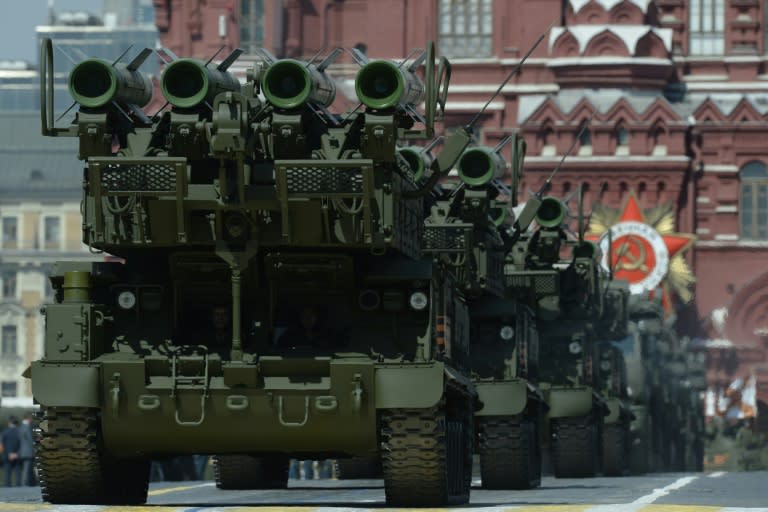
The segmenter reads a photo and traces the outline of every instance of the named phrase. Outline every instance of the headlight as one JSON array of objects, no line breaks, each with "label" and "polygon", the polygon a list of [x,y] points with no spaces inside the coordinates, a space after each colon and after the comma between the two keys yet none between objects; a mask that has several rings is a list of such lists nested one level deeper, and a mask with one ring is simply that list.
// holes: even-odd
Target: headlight
[{"label": "headlight", "polygon": [[607,360],[603,360],[605,361],[601,361],[600,366],[601,370],[605,371],[609,371],[611,368],[611,362]]},{"label": "headlight", "polygon": [[421,311],[425,309],[428,304],[428,300],[427,295],[423,292],[418,291],[411,294],[409,301],[411,308],[417,311]]},{"label": "headlight", "polygon": [[502,340],[507,341],[512,340],[514,336],[514,328],[508,325],[505,325],[501,327],[499,331],[499,335]]},{"label": "headlight", "polygon": [[569,344],[569,350],[571,354],[577,354],[581,353],[582,349],[581,343],[577,342],[578,341],[574,341]]},{"label": "headlight", "polygon": [[127,310],[131,309],[135,306],[136,302],[136,297],[134,293],[130,291],[123,291],[118,295],[117,300],[119,306],[123,309]]}]

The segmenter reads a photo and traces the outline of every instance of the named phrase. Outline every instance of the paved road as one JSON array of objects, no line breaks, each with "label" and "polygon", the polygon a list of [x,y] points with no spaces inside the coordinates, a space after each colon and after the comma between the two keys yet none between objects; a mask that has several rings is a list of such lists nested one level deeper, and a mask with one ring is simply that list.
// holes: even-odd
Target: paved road
[{"label": "paved road", "polygon": [[[504,511],[571,512],[768,512],[768,472],[734,473],[718,473],[706,474],[664,474],[619,478],[565,479],[544,478],[540,489],[529,491],[486,491],[474,486],[470,505],[452,510]],[[300,512],[319,510],[323,512],[384,509],[384,494],[382,480],[326,481],[291,481],[289,490],[271,491],[220,491],[210,482],[191,482],[151,484],[148,506],[134,507],[54,506],[42,503],[38,488],[0,488],[0,512],[30,512],[38,510],[72,512],[78,511],[87,512],[115,511],[126,512],[213,512],[224,509],[228,512],[254,510],[266,511],[289,510]]]}]

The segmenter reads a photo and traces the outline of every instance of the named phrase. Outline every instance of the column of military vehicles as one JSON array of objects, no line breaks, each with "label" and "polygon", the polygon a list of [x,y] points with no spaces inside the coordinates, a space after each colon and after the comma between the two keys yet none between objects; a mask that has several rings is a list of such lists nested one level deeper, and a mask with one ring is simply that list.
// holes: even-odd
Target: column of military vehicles
[{"label": "column of military vehicles", "polygon": [[[474,121],[446,136],[438,153],[434,125],[443,115],[451,69],[448,60],[435,57],[434,46],[401,62],[368,59],[353,49],[350,53],[360,65],[354,87],[360,106],[342,114],[330,113],[336,86],[325,70],[343,50],[337,49],[320,62],[277,59],[264,52],[242,85],[227,69],[242,52],[236,50],[219,64],[172,56],[160,81],[169,108],[151,116],[141,110],[150,100],[153,85],[138,69],[151,52],[145,49],[128,64],[87,59],[71,70],[68,87],[78,107],[72,125],[56,128],[53,117],[53,45],[48,39],[42,45],[41,95],[43,135],[77,137],[83,162],[82,239],[92,250],[114,256],[100,263],[58,262],[51,277],[56,302],[46,306],[45,353],[27,372],[41,410],[37,466],[44,500],[56,503],[145,503],[151,458],[204,452],[213,455],[219,489],[286,488],[289,458],[338,458],[341,467],[381,467],[388,505],[435,506],[469,501],[473,455],[478,455],[484,488],[525,489],[539,486],[546,453],[557,477],[625,474],[628,470],[695,469],[700,463],[701,410],[680,344],[651,300],[630,301],[627,285],[602,270],[598,248],[585,238],[581,203],[577,234],[571,233],[565,202],[535,193],[514,219],[526,144],[515,135],[493,148],[471,146]],[[455,168],[459,180],[440,180]],[[511,147],[509,164],[501,154]]]}]

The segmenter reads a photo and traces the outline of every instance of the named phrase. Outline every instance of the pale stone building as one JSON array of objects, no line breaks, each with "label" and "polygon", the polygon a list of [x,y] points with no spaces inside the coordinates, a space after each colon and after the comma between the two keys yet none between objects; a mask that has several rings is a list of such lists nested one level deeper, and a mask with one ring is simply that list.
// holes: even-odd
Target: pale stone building
[{"label": "pale stone building", "polygon": [[29,363],[42,355],[44,319],[40,312],[41,306],[51,299],[51,288],[47,276],[55,261],[69,259],[89,260],[104,258],[100,255],[91,254],[81,241],[81,225],[80,206],[82,179],[82,164],[77,158],[77,140],[69,138],[45,138],[40,135],[40,118],[37,112],[4,112],[0,124],[0,396],[8,398],[31,398],[30,382],[20,376]]}]

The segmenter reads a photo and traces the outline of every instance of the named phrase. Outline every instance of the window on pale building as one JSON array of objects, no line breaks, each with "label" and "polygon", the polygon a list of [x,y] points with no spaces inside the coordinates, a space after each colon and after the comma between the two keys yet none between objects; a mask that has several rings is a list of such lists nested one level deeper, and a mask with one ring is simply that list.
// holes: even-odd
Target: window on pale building
[{"label": "window on pale building", "polygon": [[15,217],[2,217],[2,246],[5,248],[16,248],[18,241],[18,219]]},{"label": "window on pale building", "polygon": [[489,57],[493,55],[492,40],[492,0],[439,0],[439,22],[440,54],[449,57]]},{"label": "window on pale building", "polygon": [[17,286],[16,273],[11,271],[4,271],[0,274],[0,278],[2,281],[2,299],[14,299],[16,296],[16,290]]},{"label": "window on pale building", "polygon": [[724,55],[725,45],[724,31],[725,27],[725,0],[690,0],[689,5],[689,55]]},{"label": "window on pale building", "polygon": [[58,247],[61,240],[61,223],[59,217],[44,217],[44,240],[46,248]]},{"label": "window on pale building", "polygon": [[7,325],[2,327],[0,335],[0,355],[10,358],[18,355],[17,346],[17,329],[15,325]]},{"label": "window on pale building", "polygon": [[740,171],[741,190],[740,205],[740,238],[745,239],[768,239],[768,170],[763,162],[753,161],[746,164]]},{"label": "window on pale building", "polygon": [[17,383],[13,381],[3,381],[0,385],[0,396],[5,397],[11,398],[17,396]]}]

